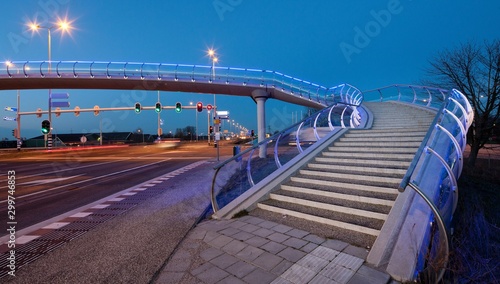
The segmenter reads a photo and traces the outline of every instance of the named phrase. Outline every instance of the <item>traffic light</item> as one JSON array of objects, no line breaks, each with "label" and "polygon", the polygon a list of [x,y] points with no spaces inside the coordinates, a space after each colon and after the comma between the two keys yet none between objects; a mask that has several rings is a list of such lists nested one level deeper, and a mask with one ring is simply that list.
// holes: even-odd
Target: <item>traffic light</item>
[{"label": "traffic light", "polygon": [[197,106],[197,110],[198,112],[202,112],[203,108],[203,104],[200,102],[198,102],[196,106]]},{"label": "traffic light", "polygon": [[136,104],[135,102],[135,113],[138,114],[141,112],[141,104],[137,102]]},{"label": "traffic light", "polygon": [[15,128],[13,131],[12,129],[12,136],[16,137],[16,134],[15,136],[16,133],[14,132],[16,132]]},{"label": "traffic light", "polygon": [[160,102],[157,102],[155,105],[155,112],[160,113],[162,111],[162,107]]},{"label": "traffic light", "polygon": [[255,130],[251,130],[251,136],[254,137],[255,136],[254,131]]},{"label": "traffic light", "polygon": [[213,126],[210,126],[209,128],[209,132],[212,133],[213,133]]},{"label": "traffic light", "polygon": [[182,106],[180,102],[177,102],[175,106],[175,110],[178,114],[179,113],[182,111]]},{"label": "traffic light", "polygon": [[76,106],[74,110],[74,114],[77,118],[80,114],[80,107],[78,106]]},{"label": "traffic light", "polygon": [[42,123],[41,130],[42,134],[48,134],[50,131],[50,122],[47,120],[46,120],[42,121]]},{"label": "traffic light", "polygon": [[99,115],[99,106],[97,105],[95,105],[93,109],[94,111],[94,115],[97,116]]}]

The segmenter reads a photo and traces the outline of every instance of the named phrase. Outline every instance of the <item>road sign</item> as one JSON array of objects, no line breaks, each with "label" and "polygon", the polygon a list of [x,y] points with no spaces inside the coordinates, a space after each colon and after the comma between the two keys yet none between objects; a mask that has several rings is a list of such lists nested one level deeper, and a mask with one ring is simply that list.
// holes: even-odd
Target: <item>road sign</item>
[{"label": "road sign", "polygon": [[11,111],[16,112],[17,110],[17,108],[15,107],[10,107],[8,106],[3,109],[6,111]]},{"label": "road sign", "polygon": [[16,121],[16,118],[12,117],[3,117],[3,120],[8,121]]},{"label": "road sign", "polygon": [[57,101],[55,102],[51,102],[51,107],[69,107],[70,105],[71,104],[67,101]]},{"label": "road sign", "polygon": [[81,136],[80,141],[82,143],[86,143],[87,142],[87,138],[85,136]]},{"label": "road sign", "polygon": [[207,108],[208,111],[212,110],[213,106],[211,104],[207,104],[206,108]]},{"label": "road sign", "polygon": [[53,99],[67,99],[69,98],[69,94],[67,93],[52,93],[51,95],[50,93],[50,98]]}]

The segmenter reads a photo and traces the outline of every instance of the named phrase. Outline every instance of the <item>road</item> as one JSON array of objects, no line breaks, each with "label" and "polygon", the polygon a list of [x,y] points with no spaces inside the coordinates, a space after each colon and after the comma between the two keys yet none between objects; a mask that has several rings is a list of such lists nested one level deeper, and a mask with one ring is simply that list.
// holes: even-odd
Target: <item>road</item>
[{"label": "road", "polygon": [[[2,181],[0,185],[0,216],[7,216],[7,171],[15,171],[16,188],[15,197],[16,220],[18,220],[18,230],[22,229],[62,214],[153,178],[159,176],[200,160],[214,159],[216,155],[216,148],[207,146],[206,142],[193,143],[183,143],[179,148],[162,148],[155,145],[146,145],[88,150],[56,151],[47,152],[43,151],[2,154],[0,165],[2,172]],[[232,153],[232,144],[221,144],[219,155],[226,157]],[[0,236],[6,236],[6,228],[2,228]]]}]

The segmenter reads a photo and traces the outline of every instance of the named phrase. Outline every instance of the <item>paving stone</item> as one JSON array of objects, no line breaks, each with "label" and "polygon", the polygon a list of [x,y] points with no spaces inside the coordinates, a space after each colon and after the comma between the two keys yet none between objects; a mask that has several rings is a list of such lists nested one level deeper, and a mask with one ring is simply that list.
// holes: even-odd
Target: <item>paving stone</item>
[{"label": "paving stone", "polygon": [[207,230],[199,229],[200,228],[196,228],[190,232],[188,236],[189,239],[199,240],[203,240],[206,234],[207,234]]},{"label": "paving stone", "polygon": [[282,257],[292,262],[296,262],[300,259],[306,255],[307,254],[299,250],[289,247],[288,247],[279,253],[278,252],[278,256]]},{"label": "paving stone", "polygon": [[307,253],[309,253],[318,247],[320,245],[313,243],[310,242],[308,243],[300,249],[303,251]]},{"label": "paving stone", "polygon": [[269,252],[265,252],[260,255],[254,260],[253,259],[252,263],[262,268],[270,271],[284,259],[280,257],[273,254],[267,253]]},{"label": "paving stone", "polygon": [[240,230],[235,228],[229,227],[223,230],[219,231],[219,233],[227,236],[231,236],[237,233],[242,232]]},{"label": "paving stone", "polygon": [[233,239],[231,242],[221,248],[224,251],[232,255],[234,255],[236,254],[243,249],[249,245],[241,241]]},{"label": "paving stone", "polygon": [[233,221],[230,225],[229,223],[229,226],[235,228],[240,228],[245,225],[246,225],[248,224],[239,220],[237,220]]},{"label": "paving stone", "polygon": [[[337,284],[340,282],[337,282],[327,277],[320,274],[318,274],[307,284]],[[364,283],[367,284],[372,284],[370,283]]]},{"label": "paving stone", "polygon": [[326,239],[313,234],[310,234],[302,238],[305,240],[319,245],[326,241]]},{"label": "paving stone", "polygon": [[346,248],[349,244],[338,240],[329,239],[322,243],[322,245],[341,252],[342,250]]},{"label": "paving stone", "polygon": [[294,283],[293,283],[283,278],[279,277],[277,278],[272,282],[270,283],[273,284],[296,284]]},{"label": "paving stone", "polygon": [[178,259],[176,260],[172,259],[172,260],[168,262],[164,270],[170,272],[183,272],[188,271],[191,265],[191,263],[190,259],[181,259],[183,260]]},{"label": "paving stone", "polygon": [[237,257],[241,259],[246,261],[251,262],[254,260],[263,253],[264,253],[264,250],[252,246],[248,246],[246,247],[235,255]]},{"label": "paving stone", "polygon": [[306,283],[313,279],[316,274],[316,272],[302,266],[296,264],[294,265],[293,265],[279,277],[284,278],[294,283]]},{"label": "paving stone", "polygon": [[260,227],[269,229],[278,225],[278,223],[271,221],[267,221],[267,220],[259,224]]},{"label": "paving stone", "polygon": [[196,276],[201,273],[205,272],[207,270],[212,269],[217,267],[209,262],[206,262],[198,267],[192,270],[191,269],[191,274]]},{"label": "paving stone", "polygon": [[272,231],[273,230],[280,233],[285,233],[293,229],[294,228],[281,224],[278,225],[274,227],[272,227]]},{"label": "paving stone", "polygon": [[337,257],[340,253],[341,252],[323,246],[319,246],[311,252],[311,254],[317,256],[326,260],[331,261]]},{"label": "paving stone", "polygon": [[210,242],[219,236],[220,236],[220,234],[216,232],[211,231],[207,231],[203,240],[204,242],[208,243]]},{"label": "paving stone", "polygon": [[229,273],[217,267],[214,267],[195,276],[207,284],[211,284],[218,283],[223,279],[230,275],[229,274]]},{"label": "paving stone", "polygon": [[257,226],[252,224],[245,224],[244,226],[240,227],[240,229],[246,232],[251,233],[252,233],[258,230],[259,229],[261,228]]},{"label": "paving stone", "polygon": [[265,270],[258,268],[251,272],[241,280],[250,283],[266,284],[270,283],[277,278],[277,276]]},{"label": "paving stone", "polygon": [[293,265],[294,263],[291,262],[287,260],[283,260],[271,270],[271,272],[277,275],[281,275],[283,273]]},{"label": "paving stone", "polygon": [[265,221],[265,220],[262,219],[257,217],[251,216],[244,216],[246,217],[242,218],[242,221],[247,223],[257,225]]},{"label": "paving stone", "polygon": [[343,267],[356,271],[359,269],[364,262],[364,260],[354,256],[342,252],[334,259],[333,259],[332,263],[337,264]]},{"label": "paving stone", "polygon": [[244,261],[239,261],[225,269],[228,272],[240,279],[247,275],[248,274],[255,269],[256,269],[256,267]]},{"label": "paving stone", "polygon": [[364,248],[351,245],[347,246],[342,252],[355,256],[359,258],[367,260],[366,259],[366,258],[369,252],[368,250]]},{"label": "paving stone", "polygon": [[246,284],[245,282],[231,275],[229,275],[229,276],[225,278],[218,282],[216,283],[219,284]]},{"label": "paving stone", "polygon": [[233,239],[230,237],[222,235],[219,235],[219,236],[207,243],[217,248],[221,248],[231,242]]},{"label": "paving stone", "polygon": [[211,260],[210,263],[222,269],[224,269],[235,263],[240,260],[235,257],[231,255],[227,254],[223,254]]},{"label": "paving stone", "polygon": [[261,228],[257,230],[251,233],[254,233],[252,234],[262,237],[266,237],[276,232],[266,228]]},{"label": "paving stone", "polygon": [[292,247],[296,249],[300,249],[301,248],[307,244],[307,241],[302,240],[294,237],[291,237],[283,242],[282,244],[288,246]]},{"label": "paving stone", "polygon": [[286,232],[286,234],[291,236],[294,237],[298,238],[302,238],[308,235],[309,233],[309,232],[302,230],[297,229],[293,229],[291,230]]},{"label": "paving stone", "polygon": [[362,265],[351,279],[349,283],[355,284],[353,283],[372,283],[376,284],[381,283],[388,283],[390,279],[390,275],[372,268],[365,265]]},{"label": "paving stone", "polygon": [[267,237],[267,238],[273,241],[280,243],[286,240],[290,237],[282,233],[279,233],[277,232],[272,234],[268,236]]},{"label": "paving stone", "polygon": [[252,238],[248,239],[245,240],[246,243],[255,247],[260,247],[265,244],[269,242],[269,240],[259,236],[253,236]]},{"label": "paving stone", "polygon": [[344,267],[338,265],[333,263],[328,264],[324,269],[319,272],[319,274],[323,275],[337,282],[342,283],[346,283],[351,279],[355,272],[354,271]]},{"label": "paving stone", "polygon": [[201,258],[205,260],[205,261],[209,261],[214,258],[219,256],[224,253],[224,252],[216,248],[211,247],[205,250],[200,253]]},{"label": "paving stone", "polygon": [[313,255],[311,254],[307,254],[309,255],[306,255],[298,261],[297,260],[296,264],[311,270],[317,273],[320,271],[329,264],[329,261]]},{"label": "paving stone", "polygon": [[285,249],[286,247],[285,245],[272,241],[268,241],[268,242],[260,247],[260,248],[265,250],[271,253],[276,254]]},{"label": "paving stone", "polygon": [[252,238],[256,235],[243,231],[241,231],[231,236],[234,237],[232,238],[239,240],[244,241],[248,239]]}]

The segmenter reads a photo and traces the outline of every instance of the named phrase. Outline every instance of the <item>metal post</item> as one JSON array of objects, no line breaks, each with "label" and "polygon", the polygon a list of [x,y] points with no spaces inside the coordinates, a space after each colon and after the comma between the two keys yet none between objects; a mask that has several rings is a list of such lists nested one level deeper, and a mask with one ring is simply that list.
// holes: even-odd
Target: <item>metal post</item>
[{"label": "metal post", "polygon": [[207,110],[207,132],[208,142],[208,146],[210,146],[210,139],[211,141],[210,136],[211,136],[210,129],[210,112],[211,111]]},{"label": "metal post", "polygon": [[[52,130],[51,107],[51,89],[49,89],[48,112],[48,119],[50,124],[49,131],[47,135],[47,147],[50,151],[52,148]],[[48,65],[49,63],[48,72],[50,75],[51,71],[51,30],[52,29],[48,28],[48,61],[49,59]]]},{"label": "metal post", "polygon": [[17,113],[16,117],[17,125],[17,150],[20,151],[21,149],[21,128],[20,117],[21,119],[20,112],[20,90],[17,90]]}]

